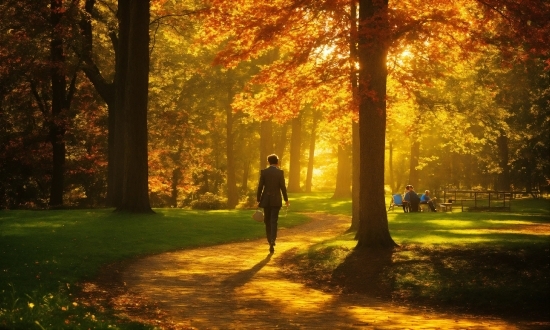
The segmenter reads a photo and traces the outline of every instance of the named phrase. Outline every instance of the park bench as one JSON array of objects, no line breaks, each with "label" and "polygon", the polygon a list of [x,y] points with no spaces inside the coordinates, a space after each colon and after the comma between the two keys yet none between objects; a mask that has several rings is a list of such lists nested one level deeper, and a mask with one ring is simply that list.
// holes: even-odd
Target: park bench
[{"label": "park bench", "polygon": [[395,206],[402,207],[403,207],[403,200],[401,195],[399,194],[393,194],[392,197],[388,210],[388,211],[393,210],[394,210]]}]

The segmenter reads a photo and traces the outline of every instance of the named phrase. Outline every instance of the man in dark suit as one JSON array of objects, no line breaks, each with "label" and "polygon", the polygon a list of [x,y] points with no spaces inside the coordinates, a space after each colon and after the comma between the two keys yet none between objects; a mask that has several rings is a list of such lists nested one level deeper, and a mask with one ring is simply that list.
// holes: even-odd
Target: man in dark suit
[{"label": "man in dark suit", "polygon": [[267,159],[270,166],[265,169],[261,170],[257,193],[257,198],[258,206],[264,208],[264,221],[266,229],[266,235],[270,248],[270,253],[274,252],[275,241],[277,237],[277,225],[279,212],[282,205],[283,197],[287,207],[289,205],[284,176],[284,172],[278,168],[279,164],[278,156],[272,153]]},{"label": "man in dark suit", "polygon": [[409,203],[409,212],[418,212],[420,211],[419,206],[420,202],[420,198],[416,193],[413,186],[409,184],[409,190],[406,194],[404,198],[405,201]]}]

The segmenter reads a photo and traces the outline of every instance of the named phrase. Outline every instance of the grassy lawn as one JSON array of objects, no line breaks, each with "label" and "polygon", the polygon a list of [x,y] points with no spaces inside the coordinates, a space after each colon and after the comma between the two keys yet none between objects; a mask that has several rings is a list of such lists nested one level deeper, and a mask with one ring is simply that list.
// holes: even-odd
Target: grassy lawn
[{"label": "grassy lawn", "polygon": [[[387,255],[366,256],[355,253],[353,234],[348,234],[288,256],[284,260],[293,277],[324,288],[371,294],[397,302],[496,315],[517,315],[521,312],[535,320],[549,307],[550,243],[550,200],[514,200],[511,212],[495,213],[460,212],[403,214],[399,209],[388,214],[391,235],[400,247]],[[263,225],[251,220],[252,211],[190,211],[175,209],[157,209],[155,215],[135,215],[114,213],[109,208],[100,210],[0,211],[0,329],[149,329],[143,325],[119,319],[107,311],[98,311],[76,301],[80,283],[96,277],[102,266],[118,261],[161,252],[258,238],[264,235]],[[301,212],[321,212],[351,215],[350,200],[331,200],[331,193],[308,194],[292,194],[289,215],[280,219],[281,226],[289,227],[308,221]]]},{"label": "grassy lawn", "polygon": [[[263,224],[254,222],[251,218],[252,211],[188,211],[176,209],[157,209],[155,215],[135,215],[114,213],[109,209],[95,210],[15,211],[0,211],[0,329],[72,329],[76,328],[107,329],[138,329],[147,328],[115,318],[107,312],[100,313],[75,302],[74,297],[78,292],[78,283],[96,276],[102,265],[129,258],[173,250],[259,238],[265,235]],[[282,227],[292,226],[308,221],[305,216],[297,214],[279,219]]]},{"label": "grassy lawn", "polygon": [[[358,251],[353,249],[356,244],[353,232],[287,256],[282,263],[298,279],[324,289],[364,293],[403,304],[500,317],[529,322],[539,321],[550,322],[550,200],[517,199],[513,201],[511,212],[461,212],[455,209],[452,213],[403,213],[402,208],[388,213],[390,232],[399,247],[388,254],[377,251]],[[317,204],[304,197],[303,207],[307,209],[315,204],[332,213],[338,213],[344,202],[319,198]]]}]

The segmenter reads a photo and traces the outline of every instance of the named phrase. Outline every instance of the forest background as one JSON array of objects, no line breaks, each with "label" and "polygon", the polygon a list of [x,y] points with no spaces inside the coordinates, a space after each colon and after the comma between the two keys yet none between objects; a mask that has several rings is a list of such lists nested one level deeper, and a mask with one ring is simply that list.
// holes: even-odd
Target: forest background
[{"label": "forest background", "polygon": [[[269,153],[279,154],[290,192],[335,190],[335,197],[351,197],[352,167],[359,168],[353,149],[358,115],[356,90],[357,76],[357,7],[355,1],[272,1],[267,5],[250,1],[150,0],[148,53],[147,158],[148,197],[152,207],[206,207],[231,208],[254,205],[256,181]],[[384,181],[390,192],[401,192],[405,184],[412,184],[420,190],[469,189],[524,190],[547,190],[550,178],[550,104],[549,3],[542,1],[408,1],[389,4],[388,67]],[[127,0],[45,1],[6,1],[0,7],[0,208],[94,207],[117,206],[114,162],[121,149],[115,143],[117,103],[117,61],[124,57],[118,46],[124,39],[122,7],[132,2]],[[121,118],[133,118],[130,112]]]}]

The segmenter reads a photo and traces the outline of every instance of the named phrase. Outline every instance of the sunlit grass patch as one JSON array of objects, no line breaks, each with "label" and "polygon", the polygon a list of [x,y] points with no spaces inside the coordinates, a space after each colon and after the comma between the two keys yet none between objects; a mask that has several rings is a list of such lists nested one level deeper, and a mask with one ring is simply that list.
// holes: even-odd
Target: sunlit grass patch
[{"label": "sunlit grass patch", "polygon": [[351,214],[351,199],[332,199],[333,192],[320,192],[318,193],[313,193],[309,194],[297,193],[289,194],[290,208],[293,212],[320,212],[334,214],[343,214],[347,215]]},{"label": "sunlit grass patch", "polygon": [[[255,239],[266,235],[263,224],[252,221],[252,210],[212,211],[189,211],[178,209],[155,209],[156,214],[140,215],[125,213],[114,213],[112,209],[92,210],[12,211],[0,211],[0,328],[29,329],[71,329],[80,328],[107,329],[110,324],[112,329],[117,329],[116,324],[120,320],[105,312],[101,312],[79,305],[78,309],[67,305],[65,301],[73,302],[79,291],[78,283],[96,277],[101,266],[125,259],[179,249]],[[280,227],[290,227],[309,221],[305,215],[289,212],[289,216],[280,218]],[[132,329],[148,328],[133,323]],[[51,295],[54,299],[43,300]],[[66,306],[64,311],[57,306]]]}]

